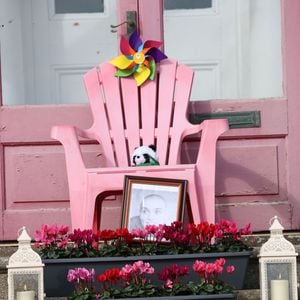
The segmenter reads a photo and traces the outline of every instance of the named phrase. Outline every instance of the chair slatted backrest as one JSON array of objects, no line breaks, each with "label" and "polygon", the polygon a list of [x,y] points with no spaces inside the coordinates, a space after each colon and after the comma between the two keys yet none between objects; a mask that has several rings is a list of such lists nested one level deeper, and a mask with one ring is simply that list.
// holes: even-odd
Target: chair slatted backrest
[{"label": "chair slatted backrest", "polygon": [[154,81],[149,80],[140,87],[137,87],[134,78],[124,78],[120,79],[114,76],[116,69],[108,63],[103,64],[87,73],[84,78],[85,83],[91,107],[94,121],[90,131],[103,147],[107,162],[107,166],[115,166],[122,167],[130,165],[130,158],[135,147],[142,145],[156,144],[161,165],[170,165],[178,163],[180,147],[184,130],[191,125],[186,119],[186,115],[193,77],[193,70],[183,65],[177,65],[176,61],[166,60],[160,63],[158,73]]}]

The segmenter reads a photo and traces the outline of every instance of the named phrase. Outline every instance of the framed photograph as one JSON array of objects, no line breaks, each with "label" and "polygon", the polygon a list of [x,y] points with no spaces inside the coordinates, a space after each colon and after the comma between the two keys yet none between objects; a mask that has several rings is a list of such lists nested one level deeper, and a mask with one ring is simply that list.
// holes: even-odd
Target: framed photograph
[{"label": "framed photograph", "polygon": [[136,229],[143,229],[147,225],[154,225],[165,224],[169,225],[174,221],[183,221],[183,216],[186,193],[187,181],[185,180],[170,179],[164,178],[153,178],[137,176],[127,176],[126,174],[124,182],[123,207],[122,212],[122,219],[121,226],[129,230]]}]

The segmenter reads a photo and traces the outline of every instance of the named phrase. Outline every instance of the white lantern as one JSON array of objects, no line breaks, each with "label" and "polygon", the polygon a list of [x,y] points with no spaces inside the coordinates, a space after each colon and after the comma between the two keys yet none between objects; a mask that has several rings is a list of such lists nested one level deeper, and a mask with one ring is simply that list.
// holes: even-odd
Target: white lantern
[{"label": "white lantern", "polygon": [[40,257],[31,247],[31,239],[27,232],[25,227],[23,227],[19,230],[18,245],[18,249],[10,258],[7,266],[8,270],[8,300],[40,300],[44,299],[43,269],[44,265]]},{"label": "white lantern", "polygon": [[295,248],[292,243],[285,239],[283,235],[283,228],[276,215],[275,217],[271,219],[272,224],[270,228],[270,237],[268,241],[262,245],[259,256],[260,272],[260,278],[261,300],[298,300],[297,291],[297,267],[296,256],[299,255],[295,252]]}]

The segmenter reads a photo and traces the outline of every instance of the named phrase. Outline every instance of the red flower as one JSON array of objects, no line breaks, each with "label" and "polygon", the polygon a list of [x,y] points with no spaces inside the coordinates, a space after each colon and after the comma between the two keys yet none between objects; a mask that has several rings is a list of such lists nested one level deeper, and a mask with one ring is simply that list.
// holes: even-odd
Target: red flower
[{"label": "red flower", "polygon": [[155,234],[157,232],[158,228],[158,226],[154,225],[146,225],[145,227],[145,231],[149,234]]},{"label": "red flower", "polygon": [[117,237],[121,237],[122,238],[126,237],[129,233],[128,229],[126,228],[119,228],[121,229],[117,229],[116,232]]},{"label": "red flower", "polygon": [[252,231],[250,227],[252,226],[250,225],[252,224],[248,223],[245,228],[240,229],[241,236],[242,235],[247,235],[252,234]]},{"label": "red flower", "polygon": [[96,249],[98,248],[98,237],[94,234],[92,230],[85,230],[75,229],[73,233],[69,235],[69,239],[74,243],[75,247],[84,247]]},{"label": "red flower", "polygon": [[173,283],[179,283],[182,276],[187,275],[189,271],[189,267],[187,265],[183,266],[179,266],[178,264],[174,264],[170,267],[165,267],[158,275],[158,277],[159,279],[164,281],[164,286],[169,288],[172,287]]},{"label": "red flower", "polygon": [[101,240],[107,241],[108,240],[112,240],[117,238],[117,235],[115,231],[113,230],[103,230],[98,232],[98,238]]},{"label": "red flower", "polygon": [[102,283],[106,282],[115,283],[120,279],[120,269],[116,268],[111,268],[113,269],[108,269],[104,272],[96,277],[96,279],[97,281]]},{"label": "red flower", "polygon": [[107,276],[106,275],[102,273],[103,274],[98,275],[96,278],[97,281],[102,283],[106,281],[107,281]]}]

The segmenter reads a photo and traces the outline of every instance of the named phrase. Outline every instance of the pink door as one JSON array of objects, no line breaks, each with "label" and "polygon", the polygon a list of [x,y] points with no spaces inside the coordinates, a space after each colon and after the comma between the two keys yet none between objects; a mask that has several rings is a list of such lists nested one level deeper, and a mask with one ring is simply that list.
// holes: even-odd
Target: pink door
[{"label": "pink door", "polygon": [[[300,61],[299,57],[300,41],[297,34],[300,23],[300,3],[296,0],[283,0],[278,2],[278,17],[281,21],[278,27],[268,28],[270,34],[273,30],[281,31],[281,39],[279,47],[282,52],[282,80],[279,84],[283,86],[283,96],[275,97],[249,97],[221,100],[216,96],[207,101],[192,101],[190,107],[191,117],[198,118],[204,117],[227,116],[231,121],[232,129],[224,135],[219,145],[217,160],[216,187],[217,205],[217,217],[231,219],[243,224],[251,222],[254,230],[265,230],[269,228],[269,219],[275,215],[280,216],[285,229],[298,229],[300,225],[299,197],[300,191],[299,181],[300,177],[299,159],[300,147],[300,136],[297,132],[300,124],[299,111],[300,104],[299,100],[300,92],[298,85]],[[184,44],[188,40],[187,36],[194,36],[194,39],[201,39],[209,27],[199,27],[195,31],[191,26],[197,12],[185,10],[183,14],[173,9],[171,1],[164,1],[171,5],[170,12],[165,15],[164,21],[157,23],[157,18],[153,18],[154,13],[162,19],[163,4],[161,0],[151,1],[139,0],[141,33],[148,38],[161,38],[165,29],[165,45],[167,49],[169,36],[176,40],[173,48],[179,48],[182,42],[185,46],[180,48],[188,53],[183,59],[189,63],[194,48],[188,43]],[[257,68],[264,62],[259,54],[265,39],[260,37],[256,42],[253,52],[256,56],[254,60]],[[268,8],[265,12],[260,11],[260,24],[259,29],[267,26],[271,12]],[[207,8],[203,13],[204,18],[211,20],[212,31],[208,38],[217,36],[217,30],[210,16],[210,12]],[[257,9],[264,4],[268,7],[268,0],[262,1],[251,1],[252,8]],[[211,9],[211,14],[219,15],[224,1],[217,1],[216,10]],[[262,83],[257,76],[253,80],[263,88],[270,83],[267,77]],[[193,156],[194,141],[190,141],[186,158]],[[203,86],[206,79],[205,73],[199,73],[204,74],[196,83]],[[185,14],[192,16],[179,24],[181,18]],[[205,50],[206,46],[204,43],[197,49],[199,53]],[[265,59],[271,56],[276,49],[270,49]],[[228,11],[223,21],[230,17],[232,11]],[[214,65],[215,61],[208,61],[208,68]],[[247,26],[246,22],[240,24]],[[224,57],[229,57],[227,52]],[[237,76],[237,81],[242,80]],[[232,37],[226,36],[226,40]],[[275,64],[274,60],[269,64]]]}]

